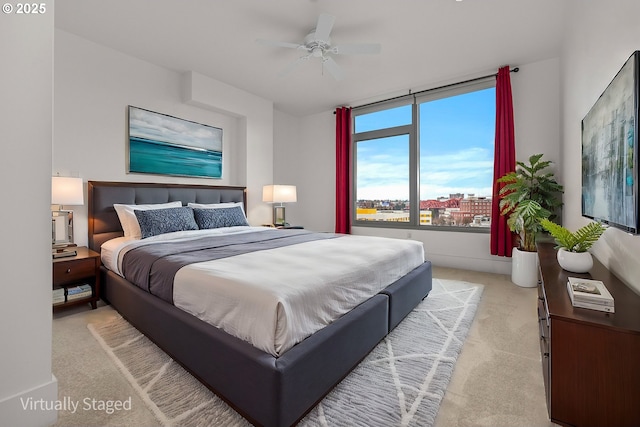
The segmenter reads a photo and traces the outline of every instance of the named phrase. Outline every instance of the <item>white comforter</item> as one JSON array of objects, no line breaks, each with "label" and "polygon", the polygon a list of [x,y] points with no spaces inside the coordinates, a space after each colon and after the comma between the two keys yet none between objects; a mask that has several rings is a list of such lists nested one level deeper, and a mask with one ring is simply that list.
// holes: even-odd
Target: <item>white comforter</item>
[{"label": "white comforter", "polygon": [[[339,238],[315,241],[189,265],[181,268],[175,276],[173,298],[176,306],[274,356],[280,355],[300,341],[322,328],[412,270],[424,262],[424,250],[421,242],[407,240],[347,235]],[[104,264],[119,273],[119,253],[137,245],[178,238],[183,239],[200,232],[178,232],[143,240],[119,239],[106,243],[102,249]],[[267,230],[261,227],[236,227],[235,230],[216,230],[223,233]]]}]

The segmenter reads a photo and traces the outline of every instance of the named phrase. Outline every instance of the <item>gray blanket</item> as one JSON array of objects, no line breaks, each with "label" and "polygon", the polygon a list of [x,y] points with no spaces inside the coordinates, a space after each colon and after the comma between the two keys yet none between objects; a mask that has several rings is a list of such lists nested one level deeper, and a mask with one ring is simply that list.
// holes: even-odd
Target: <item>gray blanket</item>
[{"label": "gray blanket", "polygon": [[122,262],[122,273],[126,279],[137,286],[166,301],[173,304],[173,284],[175,275],[179,269],[189,264],[224,258],[261,250],[270,249],[312,241],[339,237],[341,235],[329,233],[314,233],[304,230],[267,230],[263,231],[229,235],[208,236],[184,242],[165,242],[133,248],[124,254]]}]

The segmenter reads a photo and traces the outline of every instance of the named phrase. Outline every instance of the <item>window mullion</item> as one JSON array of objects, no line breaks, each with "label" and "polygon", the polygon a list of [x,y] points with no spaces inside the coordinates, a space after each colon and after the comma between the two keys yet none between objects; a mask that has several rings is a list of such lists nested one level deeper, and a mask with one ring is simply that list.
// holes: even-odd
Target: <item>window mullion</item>
[{"label": "window mullion", "polygon": [[412,226],[418,226],[420,219],[419,177],[419,152],[418,129],[418,122],[417,105],[414,100],[412,107],[412,122],[410,134],[410,150],[409,154],[410,166],[410,178],[409,182],[410,192],[410,222]]},{"label": "window mullion", "polygon": [[368,140],[373,139],[377,139],[389,137],[406,134],[410,134],[413,130],[413,125],[404,125],[406,126],[401,126],[370,131],[358,133],[353,135],[353,142]]}]

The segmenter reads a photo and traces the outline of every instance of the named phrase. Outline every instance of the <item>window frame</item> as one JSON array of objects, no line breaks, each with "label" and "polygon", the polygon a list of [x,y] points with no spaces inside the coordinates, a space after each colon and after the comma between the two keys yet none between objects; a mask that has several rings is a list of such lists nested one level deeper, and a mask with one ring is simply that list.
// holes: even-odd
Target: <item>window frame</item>
[{"label": "window frame", "polygon": [[[359,107],[353,107],[352,112],[352,178],[351,199],[352,205],[351,226],[364,227],[421,230],[427,230],[486,234],[490,232],[490,227],[441,226],[420,224],[420,173],[419,108],[422,103],[496,87],[495,75],[469,81],[436,88]],[[409,200],[410,206],[408,222],[386,221],[369,221],[357,219],[357,208],[358,204],[357,195],[357,146],[359,142],[375,139],[390,137],[400,135],[409,135]],[[363,115],[391,109],[407,105],[411,105],[412,122],[410,124],[356,133],[356,117]]]}]

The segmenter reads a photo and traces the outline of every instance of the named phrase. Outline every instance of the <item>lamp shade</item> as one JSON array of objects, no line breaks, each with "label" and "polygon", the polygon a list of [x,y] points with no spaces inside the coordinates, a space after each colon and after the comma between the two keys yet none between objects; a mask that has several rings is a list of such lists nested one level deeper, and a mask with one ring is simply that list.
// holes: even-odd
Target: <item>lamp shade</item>
[{"label": "lamp shade", "polygon": [[52,177],[52,183],[51,204],[58,205],[84,205],[83,188],[83,183],[82,178],[64,177],[54,176],[56,177]]},{"label": "lamp shade", "polygon": [[267,185],[263,187],[263,202],[277,203],[296,202],[297,200],[296,190],[296,186],[292,185]]}]

